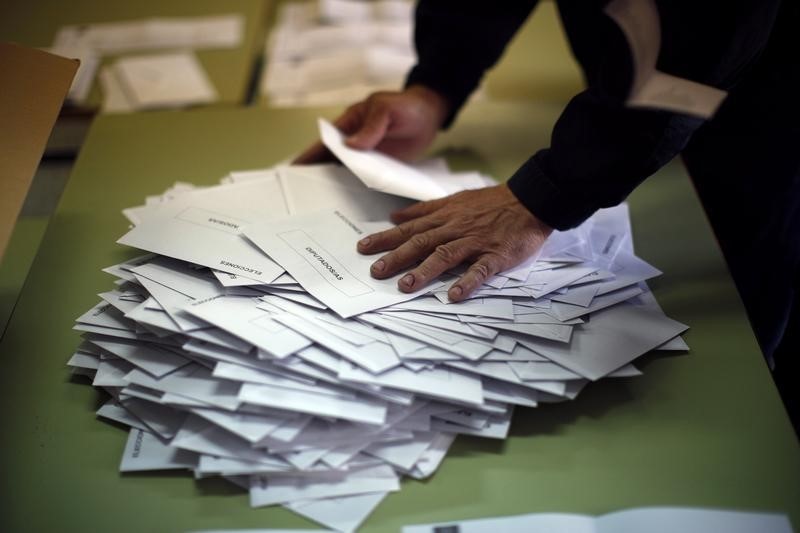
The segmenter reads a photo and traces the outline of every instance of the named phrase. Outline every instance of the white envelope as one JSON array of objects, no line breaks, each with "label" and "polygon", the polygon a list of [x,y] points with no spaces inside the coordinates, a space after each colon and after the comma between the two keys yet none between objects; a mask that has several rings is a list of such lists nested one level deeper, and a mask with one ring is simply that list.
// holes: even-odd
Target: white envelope
[{"label": "white envelope", "polygon": [[261,450],[254,449],[249,442],[231,433],[216,426],[207,424],[203,419],[190,415],[186,420],[178,433],[171,441],[171,445],[181,449],[190,450],[194,452],[262,463],[265,469],[271,467],[273,471],[278,472],[291,470],[292,466],[279,457]]},{"label": "white envelope", "polygon": [[[189,193],[163,205],[122,237],[117,242],[222,271],[237,274],[268,283],[283,273],[283,269],[241,236],[241,229],[248,224],[286,214],[278,179],[269,180],[253,180],[234,185],[238,195],[227,198],[224,204],[214,196],[215,188],[203,189],[201,194]],[[238,200],[240,197],[259,198],[263,205],[259,213],[242,209]]]},{"label": "white envelope", "polygon": [[162,17],[125,21],[63,26],[57,32],[54,41],[54,47],[78,44],[86,46],[102,54],[113,54],[157,48],[230,48],[238,46],[242,39],[244,28],[244,17],[240,13],[191,17]]},{"label": "white envelope", "polygon": [[437,433],[432,443],[425,451],[408,474],[417,479],[423,479],[428,477],[436,471],[443,460],[450,446],[455,438],[455,434],[445,433]]},{"label": "white envelope", "polygon": [[214,378],[208,370],[198,365],[188,365],[160,379],[155,379],[138,370],[133,370],[124,377],[130,383],[158,391],[167,392],[183,396],[225,409],[236,409],[240,403],[237,397],[240,384]]},{"label": "white envelope", "polygon": [[455,371],[451,371],[440,367],[430,370],[423,370],[419,372],[414,372],[403,367],[398,367],[375,376],[354,366],[342,365],[338,375],[342,380],[390,387],[441,399],[459,402],[466,404],[479,405],[483,403],[481,380],[471,375]]},{"label": "white envelope", "polygon": [[640,287],[635,285],[626,288],[596,296],[588,307],[553,301],[551,308],[548,312],[560,320],[567,321],[595,312],[628,300],[644,292]]},{"label": "white envelope", "polygon": [[325,146],[333,152],[339,160],[366,184],[369,188],[407,198],[418,200],[429,200],[447,196],[447,191],[432,178],[401,162],[377,151],[362,151],[353,149],[345,145],[343,135],[333,125],[322,119],[318,119],[321,139]]},{"label": "white envelope", "polygon": [[400,365],[400,361],[390,346],[384,343],[374,341],[366,345],[358,346],[348,343],[335,336],[330,334],[321,327],[300,317],[284,314],[275,317],[275,320],[297,332],[311,339],[322,346],[336,353],[342,357],[374,373],[379,373]]},{"label": "white envelope", "polygon": [[188,451],[177,449],[161,442],[156,436],[143,430],[134,428],[130,431],[120,466],[120,472],[127,472],[173,469],[188,469],[194,467],[197,462],[197,455]]},{"label": "white envelope", "polygon": [[105,358],[100,360],[98,367],[92,382],[93,386],[102,387],[123,387],[128,384],[125,376],[135,367],[123,359],[111,358]]},{"label": "white envelope", "polygon": [[356,220],[386,220],[390,212],[408,206],[410,201],[401,197],[369,189],[345,166],[329,165],[290,166],[278,168],[278,172],[290,214],[307,214],[325,210],[340,209]]},{"label": "white envelope", "polygon": [[253,507],[279,504],[293,501],[326,498],[369,493],[396,491],[400,489],[399,479],[390,466],[386,465],[344,473],[333,476],[258,476],[251,477],[250,502]]},{"label": "white envelope", "polygon": [[[386,492],[371,493],[311,500],[304,500],[286,503],[285,507],[326,527],[339,531],[355,531],[389,493]],[[298,530],[292,530],[286,533],[303,533]]]},{"label": "white envelope", "polygon": [[402,274],[384,280],[372,279],[369,268],[376,258],[359,254],[356,249],[357,240],[367,234],[360,224],[338,210],[309,215],[297,216],[265,224],[255,224],[246,228],[243,233],[262,250],[281,265],[311,294],[344,318],[415,298],[438,286],[437,281],[414,293],[402,293],[397,288],[397,281]]},{"label": "white envelope", "polygon": [[316,415],[354,421],[368,424],[379,425],[384,423],[386,416],[386,403],[378,400],[365,398],[340,398],[303,391],[283,389],[261,385],[245,383],[239,391],[239,399],[246,403],[296,411]]},{"label": "white envelope", "polygon": [[117,60],[112,67],[112,72],[123,87],[125,94],[135,109],[146,109],[180,107],[213,102],[219,97],[201,64],[192,52],[175,52],[123,57]]},{"label": "white envelope", "polygon": [[406,337],[413,341],[418,341],[432,347],[451,352],[471,360],[479,359],[492,350],[492,346],[477,339],[464,338],[453,343],[443,341],[429,334],[431,332],[424,332],[415,324],[411,327],[397,320],[391,320],[374,312],[360,316],[361,320]]},{"label": "white envelope", "polygon": [[269,313],[257,307],[258,300],[247,298],[220,296],[193,302],[184,308],[187,312],[212,324],[230,333],[278,358],[284,358],[312,344],[310,340],[274,320]]},{"label": "white envelope", "polygon": [[252,443],[258,442],[271,433],[278,429],[281,425],[287,421],[287,418],[279,416],[259,415],[243,413],[232,413],[218,410],[202,408],[194,408],[192,413]]},{"label": "white envelope", "polygon": [[127,398],[120,401],[121,405],[139,419],[147,426],[148,430],[156,434],[163,439],[167,440],[173,438],[181,426],[186,417],[185,413],[178,411],[155,402],[138,398]]},{"label": "white envelope", "polygon": [[395,304],[384,310],[389,311],[414,311],[418,312],[469,315],[499,318],[513,320],[514,316],[513,303],[509,298],[483,298],[468,300],[456,303],[443,303],[434,298],[419,298],[409,301]]},{"label": "white envelope", "polygon": [[186,358],[164,348],[150,343],[133,342],[121,339],[91,339],[92,343],[142,369],[158,378],[163,376],[189,363]]},{"label": "white envelope", "polygon": [[459,369],[463,372],[485,376],[520,386],[530,388],[560,396],[565,394],[566,388],[566,384],[562,381],[553,380],[547,381],[543,380],[526,382],[521,380],[507,363],[499,362],[479,362],[475,363],[459,362],[445,362],[447,366]]},{"label": "white envelope", "polygon": [[569,345],[565,345],[531,338],[518,341],[527,347],[563,366],[591,380],[597,380],[627,364],[637,357],[673,338],[686,330],[687,326],[670,319],[659,312],[626,303],[622,303],[593,314],[590,320],[575,331]]},{"label": "white envelope", "polygon": [[506,439],[511,423],[511,410],[508,415],[504,415],[490,416],[486,426],[481,429],[464,426],[443,420],[433,419],[431,425],[432,430],[443,432],[464,434],[478,436],[486,438]]},{"label": "white envelope", "polygon": [[413,439],[382,443],[380,442],[373,443],[364,449],[364,453],[374,456],[400,470],[407,471],[411,469],[417,462],[425,451],[433,442],[438,433],[432,432],[415,432]]},{"label": "white envelope", "polygon": [[115,400],[111,399],[98,409],[96,413],[98,417],[105,418],[130,427],[148,432],[150,431],[144,423]]}]

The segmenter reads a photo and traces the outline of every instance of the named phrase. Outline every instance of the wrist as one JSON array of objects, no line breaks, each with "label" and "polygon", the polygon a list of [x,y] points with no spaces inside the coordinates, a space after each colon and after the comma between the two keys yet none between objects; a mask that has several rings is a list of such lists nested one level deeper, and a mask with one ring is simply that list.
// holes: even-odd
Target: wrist
[{"label": "wrist", "polygon": [[499,186],[503,189],[504,194],[508,197],[512,209],[519,213],[521,217],[527,218],[532,227],[533,227],[546,239],[554,230],[554,228],[540,218],[533,212],[526,207],[517,197],[508,185],[508,183],[504,183]]},{"label": "wrist", "polygon": [[427,86],[420,84],[415,84],[408,86],[405,90],[406,93],[418,99],[426,107],[430,114],[438,129],[442,126],[449,115],[452,107],[447,98],[437,91]]}]

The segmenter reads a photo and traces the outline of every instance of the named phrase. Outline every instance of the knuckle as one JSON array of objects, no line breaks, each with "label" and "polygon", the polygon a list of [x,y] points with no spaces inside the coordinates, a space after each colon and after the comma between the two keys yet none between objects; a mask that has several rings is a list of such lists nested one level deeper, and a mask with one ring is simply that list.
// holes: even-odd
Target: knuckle
[{"label": "knuckle", "polygon": [[437,246],[434,251],[434,255],[437,259],[443,263],[450,265],[455,264],[458,260],[458,255],[457,251],[453,245],[449,243],[445,243]]},{"label": "knuckle", "polygon": [[482,282],[489,278],[492,275],[491,268],[486,262],[480,261],[482,262],[475,262],[470,269],[473,273],[476,280]]},{"label": "knuckle", "polygon": [[473,220],[469,214],[465,213],[457,213],[451,217],[451,222],[459,227],[466,228],[472,226]]},{"label": "knuckle", "polygon": [[424,283],[436,277],[440,273],[433,267],[428,263],[423,263],[414,270],[416,279]]},{"label": "knuckle", "polygon": [[406,224],[401,224],[396,227],[393,231],[404,241],[408,240],[415,235],[413,224]]},{"label": "knuckle", "polygon": [[424,250],[428,249],[430,245],[430,237],[425,233],[416,233],[410,237],[409,242],[410,245],[417,249]]}]

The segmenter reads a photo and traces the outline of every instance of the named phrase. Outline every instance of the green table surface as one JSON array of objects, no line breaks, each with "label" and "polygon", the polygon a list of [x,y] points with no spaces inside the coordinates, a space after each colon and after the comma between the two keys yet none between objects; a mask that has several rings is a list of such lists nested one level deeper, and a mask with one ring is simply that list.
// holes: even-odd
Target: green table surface
[{"label": "green table surface", "polygon": [[541,1],[510,42],[497,65],[486,74],[483,86],[489,99],[499,101],[513,101],[566,102],[585,87],[579,64],[573,57],[560,20],[555,2],[551,1]]},{"label": "green table surface", "polygon": [[0,263],[0,336],[1,338],[15,305],[39,246],[49,220],[49,216],[20,216],[17,221],[10,242]]},{"label": "green table surface", "polygon": [[[645,376],[591,384],[575,401],[516,411],[510,437],[505,441],[459,437],[438,472],[428,481],[404,481],[400,492],[390,495],[365,524],[364,531],[398,531],[403,524],[532,512],[576,512],[598,514],[635,506],[664,505],[702,506],[787,512],[800,528],[800,455],[797,442],[758,349],[733,286],[686,175],[679,165],[671,164],[641,186],[630,198],[637,252],[666,273],[651,285],[667,314],[692,326],[686,338],[692,349],[690,354],[649,356],[641,363]],[[99,270],[138,253],[114,243],[128,225],[119,212],[179,180],[211,185],[229,170],[269,166],[298,151],[315,137],[315,115],[333,116],[337,110],[206,109],[183,113],[157,113],[101,117],[95,122],[59,206],[50,223],[0,347],[0,495],[0,531],[184,531],[215,528],[313,527],[308,521],[280,508],[249,509],[247,495],[219,480],[196,481],[187,473],[118,474],[117,468],[127,433],[117,426],[96,420],[93,412],[105,398],[80,378],[72,378],[64,364],[80,340],[72,320],[99,300],[94,294],[112,288],[112,279]],[[505,178],[538,147],[545,145],[560,106],[505,104],[473,105],[436,147],[459,168],[477,168]]]},{"label": "green table surface", "polygon": [[[106,2],[95,0],[71,0],[67,2],[56,0],[5,0],[0,5],[0,41],[10,41],[34,47],[49,47],[58,29],[63,25],[121,21],[155,17],[187,17],[237,13],[245,16],[245,27],[241,44],[238,48],[197,50],[197,55],[218,92],[220,104],[242,104],[247,96],[254,69],[263,46],[264,24],[268,4],[268,0],[228,0],[221,2],[214,0],[138,0],[127,2]],[[102,99],[99,84],[95,82],[90,92],[87,103],[87,107],[98,107]],[[143,54],[159,52],[152,50],[137,52]],[[106,62],[112,61],[114,57],[106,57]]]}]

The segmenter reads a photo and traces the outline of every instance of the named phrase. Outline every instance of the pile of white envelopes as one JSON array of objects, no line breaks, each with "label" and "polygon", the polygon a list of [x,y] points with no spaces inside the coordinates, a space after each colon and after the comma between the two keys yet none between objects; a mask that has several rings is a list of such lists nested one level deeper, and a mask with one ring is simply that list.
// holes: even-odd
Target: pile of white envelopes
[{"label": "pile of white envelopes", "polygon": [[323,138],[348,167],[325,165],[233,172],[218,186],[198,188],[183,183],[124,212],[134,226],[119,242],[151,253],[104,270],[117,278],[115,289],[101,294],[102,301],[77,319],[76,329],[84,332],[84,340],[68,364],[112,396],[97,414],[131,427],[120,471],[190,469],[197,477],[222,476],[249,491],[252,506],[280,505],[331,528],[347,532],[356,528],[389,492],[400,490],[402,477],[424,478],[435,473],[457,433],[500,439],[507,437],[514,408],[573,399],[589,381],[640,374],[631,362],[652,349],[686,349],[680,335],[687,327],[664,316],[644,282],[661,272],[634,256],[627,207],[602,210],[575,230],[554,233],[537,257],[492,278],[468,301],[450,304],[445,293],[458,273],[450,273],[415,294],[400,293],[396,281],[371,279],[368,266],[377,258],[359,255],[355,243],[363,236],[391,226],[387,214],[410,200],[384,192],[404,187],[392,176],[416,176],[445,192],[487,185],[487,178],[475,173],[451,173],[440,159],[412,168],[369,152],[351,154],[336,145],[336,131],[323,131]]}]

